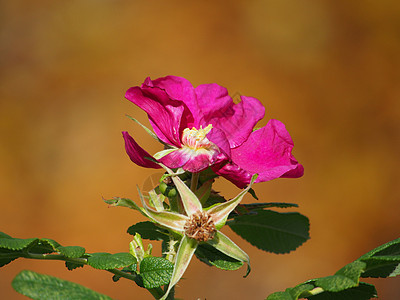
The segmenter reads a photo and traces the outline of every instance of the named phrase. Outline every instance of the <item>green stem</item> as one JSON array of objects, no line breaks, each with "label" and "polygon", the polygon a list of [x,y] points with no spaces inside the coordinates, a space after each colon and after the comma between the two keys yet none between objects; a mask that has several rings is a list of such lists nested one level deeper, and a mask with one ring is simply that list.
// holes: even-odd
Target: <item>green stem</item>
[{"label": "green stem", "polygon": [[199,173],[192,173],[191,181],[191,185],[190,187],[191,191],[195,192],[197,189],[198,181],[199,177]]},{"label": "green stem", "polygon": [[[15,257],[23,257],[28,259],[51,260],[57,260],[75,263],[87,265],[88,263],[86,258],[68,258],[62,255],[58,254],[37,254],[26,252],[19,255],[15,255]],[[116,275],[130,280],[135,281],[137,275],[128,273],[117,269],[108,269],[104,270]],[[147,290],[152,294],[155,299],[160,299],[164,295],[164,291],[160,287],[149,289]],[[1,254],[0,257],[1,259]]]}]

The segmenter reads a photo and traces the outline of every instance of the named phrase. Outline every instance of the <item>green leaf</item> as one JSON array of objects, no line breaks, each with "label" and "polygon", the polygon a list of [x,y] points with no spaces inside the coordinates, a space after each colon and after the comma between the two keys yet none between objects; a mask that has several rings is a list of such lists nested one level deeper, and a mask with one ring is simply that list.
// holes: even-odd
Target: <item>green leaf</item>
[{"label": "green leaf", "polygon": [[88,265],[92,266],[93,268],[105,270],[110,269],[125,267],[130,265],[136,263],[135,257],[129,253],[122,252],[124,253],[109,254],[111,253],[97,253],[89,254],[88,261]]},{"label": "green leaf", "polygon": [[3,232],[0,232],[0,239],[5,238],[11,238],[9,239],[13,238],[7,234]]},{"label": "green leaf", "polygon": [[0,248],[0,267],[2,267],[6,265],[16,259],[22,256],[22,252],[20,251],[16,251],[5,249]]},{"label": "green leaf", "polygon": [[367,269],[361,276],[361,277],[366,278],[370,277],[373,278],[381,278],[394,277],[400,275],[400,261],[395,262],[388,260],[384,260],[372,258],[368,258],[370,259],[361,260],[367,263]]},{"label": "green leaf", "polygon": [[40,254],[51,253],[56,252],[58,247],[60,247],[60,244],[55,241],[51,239],[41,239],[36,241],[29,246],[29,252],[32,253]]},{"label": "green leaf", "polygon": [[199,182],[202,184],[208,181],[217,177],[219,176],[209,167],[208,168],[200,172],[199,177]]},{"label": "green leaf", "polygon": [[77,269],[75,268],[80,268],[84,266],[84,264],[77,263],[73,262],[67,262],[69,261],[65,262],[65,267],[66,265],[67,269],[71,271],[72,270]]},{"label": "green leaf", "polygon": [[40,240],[36,238],[23,239],[15,238],[1,238],[0,241],[0,248],[12,250],[22,250],[26,248],[32,244]]},{"label": "green leaf", "polygon": [[397,239],[382,245],[376,248],[359,258],[359,260],[364,262],[367,264],[366,271],[362,275],[363,278],[370,277],[378,278],[394,277],[400,275],[400,239]]},{"label": "green leaf", "polygon": [[365,262],[358,261],[354,261],[344,267],[338,271],[335,275],[316,279],[315,284],[316,286],[321,288],[326,291],[337,292],[357,286],[359,279],[360,275],[364,270],[366,266]]},{"label": "green leaf", "polygon": [[227,201],[224,197],[218,194],[219,193],[212,190],[211,190],[210,194],[208,198],[204,204],[203,203],[203,207],[210,207],[218,203],[222,203]]},{"label": "green leaf", "polygon": [[299,298],[293,298],[290,293],[290,292],[286,290],[287,291],[281,292],[276,292],[270,295],[265,299],[267,300],[295,300]]},{"label": "green leaf", "polygon": [[[136,269],[137,271],[137,265],[136,263],[127,267],[125,267],[120,271],[124,271],[123,272],[133,275],[131,274],[137,274]],[[116,282],[122,277],[118,275],[114,275],[112,278],[113,281]],[[143,287],[143,286],[144,285],[140,286]]]},{"label": "green leaf", "polygon": [[19,273],[12,282],[12,287],[18,292],[35,300],[40,300],[44,299],[49,300],[79,300],[83,299],[88,300],[111,300],[111,298],[107,296],[98,293],[85,287],[75,283],[57,278],[52,276],[40,274],[26,270]]},{"label": "green leaf", "polygon": [[140,274],[143,281],[143,286],[147,289],[155,288],[169,283],[173,272],[174,266],[171,262],[166,259],[159,257],[146,257],[141,261],[140,266]]},{"label": "green leaf", "polygon": [[[329,292],[318,289],[320,288],[315,288],[310,284],[302,284],[294,288],[289,288],[282,292],[277,292],[272,294],[267,297],[267,300],[294,300],[306,298],[310,300],[368,300],[377,297],[377,294],[374,286],[366,283],[361,282],[358,286],[341,291],[337,292]],[[319,294],[310,296],[310,293],[315,292]]]},{"label": "green leaf", "polygon": [[84,255],[86,250],[85,249],[85,248],[78,246],[67,246],[65,247],[58,247],[58,252],[66,257],[71,258],[78,258]]},{"label": "green leaf", "polygon": [[368,300],[377,297],[377,293],[374,286],[366,283],[361,282],[358,286],[341,291],[337,292],[323,292],[319,294],[312,296],[307,297],[307,299],[312,300]]},{"label": "green leaf", "polygon": [[213,247],[206,244],[200,244],[197,248],[195,254],[198,259],[208,265],[212,266],[212,265],[224,270],[236,270],[243,266],[243,262],[237,260],[225,254]]},{"label": "green leaf", "polygon": [[143,239],[156,240],[168,240],[169,238],[168,231],[159,227],[153,223],[149,221],[143,221],[145,222],[140,222],[129,227],[127,231],[130,235],[134,235],[137,233],[139,233]]},{"label": "green leaf", "polygon": [[297,300],[302,294],[307,293],[312,290],[314,289],[314,285],[306,283],[303,283],[293,288],[289,288],[287,289],[283,292],[278,292],[274,293],[267,297],[267,300]]},{"label": "green leaf", "polygon": [[262,250],[275,253],[287,253],[297,248],[309,239],[309,222],[308,218],[296,212],[280,213],[268,210],[259,210],[251,214],[235,216],[234,219],[227,222],[233,231],[249,242],[253,245]]},{"label": "green leaf", "polygon": [[290,293],[291,297],[294,299],[303,298],[301,297],[305,294],[308,295],[310,290],[313,290],[314,288],[315,287],[311,284],[307,283],[303,283],[301,284],[296,286],[296,287],[285,290]]},{"label": "green leaf", "polygon": [[298,205],[293,203],[273,202],[270,202],[266,203],[259,203],[243,204],[239,204],[234,212],[231,213],[228,218],[230,219],[238,215],[247,214],[255,210],[258,210],[266,208],[289,208],[298,207]]},{"label": "green leaf", "polygon": [[249,193],[254,199],[259,200],[259,199],[256,194],[254,190],[255,189],[250,188],[252,189],[249,189],[248,193],[249,191]]},{"label": "green leaf", "polygon": [[381,256],[385,256],[400,255],[400,238],[394,240],[384,244],[370,251],[364,255],[359,258],[361,260],[372,257]]}]

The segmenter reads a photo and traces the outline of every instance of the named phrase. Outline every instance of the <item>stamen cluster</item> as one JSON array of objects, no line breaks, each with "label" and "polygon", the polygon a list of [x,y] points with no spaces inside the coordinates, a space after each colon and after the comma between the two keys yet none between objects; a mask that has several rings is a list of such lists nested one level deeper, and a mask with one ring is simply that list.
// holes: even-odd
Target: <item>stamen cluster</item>
[{"label": "stamen cluster", "polygon": [[203,129],[201,125],[199,129],[197,129],[194,127],[191,129],[188,128],[184,129],[182,137],[182,144],[194,150],[200,149],[201,148],[205,149],[209,149],[211,148],[213,144],[207,139],[206,135],[210,132],[212,128],[212,127],[211,123],[205,128]]},{"label": "stamen cluster", "polygon": [[215,233],[216,229],[214,222],[211,216],[205,211],[200,211],[190,216],[190,217],[184,226],[185,235],[196,240],[200,242],[205,242],[214,238]]}]

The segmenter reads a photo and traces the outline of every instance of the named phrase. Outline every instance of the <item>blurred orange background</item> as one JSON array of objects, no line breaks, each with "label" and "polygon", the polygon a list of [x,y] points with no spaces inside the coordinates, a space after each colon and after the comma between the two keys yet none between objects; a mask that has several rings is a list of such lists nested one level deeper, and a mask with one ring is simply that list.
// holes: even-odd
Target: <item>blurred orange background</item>
[{"label": "blurred orange background", "polygon": [[[162,149],[124,114],[131,114],[146,123],[146,115],[123,97],[130,86],[140,85],[147,76],[155,78],[167,75],[183,76],[195,85],[214,82],[227,87],[231,95],[240,94],[259,98],[266,107],[266,119],[276,118],[285,123],[295,143],[294,155],[305,167],[305,175],[300,179],[280,179],[256,185],[255,189],[262,202],[294,202],[300,205],[298,211],[309,217],[311,224],[311,239],[296,251],[286,255],[269,254],[254,248],[228,229],[224,229],[251,257],[253,269],[249,277],[243,280],[244,270],[230,272],[210,268],[194,258],[177,290],[177,296],[184,299],[263,299],[272,292],[282,290],[312,278],[329,275],[378,245],[399,237],[400,71],[400,7],[397,1],[334,1],[293,1],[125,1],[121,0],[49,1],[1,1],[0,52],[1,73],[0,96],[0,177],[1,207],[0,230],[14,237],[27,238],[31,237],[52,238],[64,245],[82,245],[90,252],[126,252],[131,238],[125,231],[129,226],[144,219],[137,213],[124,208],[108,208],[101,197],[125,196],[137,200],[136,185],[142,186],[153,171],[132,164],[125,153],[121,131],[128,130],[151,154]],[[152,299],[147,291],[124,279],[114,284],[109,273],[89,268],[68,271],[62,262],[45,262],[20,259],[0,269],[0,295],[2,299],[26,299],[11,289],[11,280],[21,269],[29,269],[74,281],[117,299]],[[381,299],[400,299],[400,279],[367,280],[375,284]],[[233,196],[239,191],[220,178],[216,185],[224,195]],[[154,254],[159,256],[161,248],[155,247]]]}]

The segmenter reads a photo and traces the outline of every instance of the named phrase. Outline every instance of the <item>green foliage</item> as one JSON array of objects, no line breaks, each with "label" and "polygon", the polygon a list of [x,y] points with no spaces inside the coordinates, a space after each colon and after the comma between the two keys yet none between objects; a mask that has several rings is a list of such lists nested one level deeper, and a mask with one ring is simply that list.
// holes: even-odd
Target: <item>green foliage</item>
[{"label": "green foliage", "polygon": [[40,240],[36,238],[23,239],[13,238],[9,237],[11,238],[0,238],[0,248],[4,249],[13,250],[21,250],[26,248],[36,242]]},{"label": "green foliage", "polygon": [[270,202],[266,203],[259,203],[243,204],[239,204],[233,212],[229,215],[228,219],[234,218],[235,217],[239,215],[248,214],[254,211],[267,208],[297,208],[298,206],[299,205],[293,203],[273,202]]},{"label": "green foliage", "polygon": [[259,199],[254,190],[255,189],[250,188],[248,192],[249,192],[249,193],[254,199],[259,200]]},{"label": "green foliage", "polygon": [[362,275],[363,278],[370,277],[379,278],[394,277],[400,275],[400,238],[383,245],[371,251],[359,258],[359,260],[366,262],[367,266],[366,271]]},{"label": "green foliage", "polygon": [[399,268],[400,262],[400,239],[397,239],[382,245],[362,256],[353,262],[345,266],[337,272],[334,275],[310,280],[293,288],[289,288],[282,292],[277,292],[268,296],[267,300],[296,300],[302,298],[306,298],[312,300],[367,300],[376,297],[377,293],[374,286],[363,282],[359,282],[360,277],[393,277],[400,274]]},{"label": "green foliage", "polygon": [[253,245],[262,250],[275,253],[287,253],[297,248],[309,239],[309,222],[308,218],[296,212],[282,213],[276,212],[269,210],[256,210],[251,213],[244,215],[237,215],[231,220],[227,222],[233,231],[249,242]]},{"label": "green foliage", "polygon": [[358,261],[354,261],[341,269],[332,276],[325,277],[317,279],[314,282],[315,286],[322,288],[324,291],[337,292],[354,287],[358,285],[359,278],[361,274],[364,270],[366,265],[364,262]]},{"label": "green foliage", "polygon": [[34,253],[40,254],[49,253],[58,252],[58,249],[61,245],[55,241],[51,239],[37,239],[36,241],[29,246],[29,252]]},{"label": "green foliage", "polygon": [[114,254],[106,253],[93,253],[89,255],[87,261],[88,265],[92,266],[94,268],[104,270],[119,268],[125,267],[136,263],[135,257],[129,253],[118,253]]},{"label": "green foliage", "polygon": [[37,300],[47,299],[48,300],[54,299],[61,300],[79,300],[83,299],[88,300],[111,300],[111,298],[107,296],[98,293],[85,287],[75,283],[57,278],[52,276],[40,274],[26,270],[19,273],[12,282],[12,287],[18,292],[32,299]]},{"label": "green foliage", "polygon": [[84,264],[82,263],[78,263],[67,261],[66,260],[65,265],[67,268],[67,269],[71,271],[78,268],[83,268]]},{"label": "green foliage", "polygon": [[174,266],[171,262],[166,259],[158,257],[145,257],[140,264],[140,276],[143,282],[143,286],[147,289],[150,289],[164,285],[169,283],[171,278]]},{"label": "green foliage", "polygon": [[374,286],[366,283],[361,282],[358,286],[341,291],[337,292],[324,292],[320,294],[314,295],[316,296],[307,297],[307,299],[312,300],[368,300],[377,297],[376,290]]},{"label": "green foliage", "polygon": [[225,270],[236,270],[243,266],[243,262],[237,260],[231,257],[226,255],[215,248],[207,244],[200,244],[197,248],[195,254],[198,259],[203,262],[210,266],[215,266],[218,268]]},{"label": "green foliage", "polygon": [[59,248],[58,246],[58,251],[63,255],[68,258],[78,258],[83,256],[86,250],[85,249],[85,248],[78,246],[68,246],[64,247],[60,246]]},{"label": "green foliage", "polygon": [[160,227],[153,223],[148,221],[143,221],[145,222],[140,222],[133,225],[129,227],[127,231],[129,234],[134,236],[136,233],[140,233],[141,238],[145,239],[154,240],[168,240],[169,238],[168,231],[164,229],[160,228]]},{"label": "green foliage", "polygon": [[25,239],[13,238],[1,232],[0,237],[0,266],[4,266],[13,260],[20,257],[26,258],[65,260],[67,269],[72,270],[87,264],[97,269],[101,269],[105,270],[125,267],[136,263],[136,258],[129,253],[119,253],[115,254],[105,253],[97,253],[87,254],[85,248],[78,246],[68,246],[64,247],[55,241],[50,239],[43,239],[33,238]]}]

